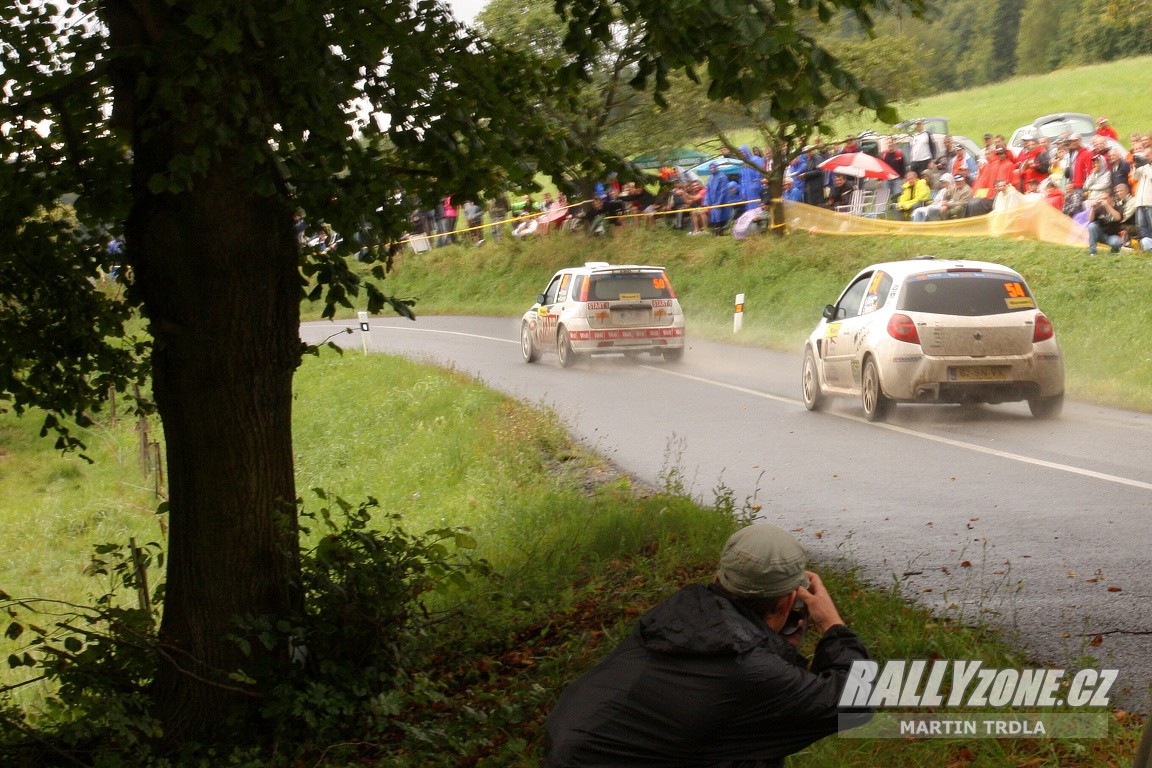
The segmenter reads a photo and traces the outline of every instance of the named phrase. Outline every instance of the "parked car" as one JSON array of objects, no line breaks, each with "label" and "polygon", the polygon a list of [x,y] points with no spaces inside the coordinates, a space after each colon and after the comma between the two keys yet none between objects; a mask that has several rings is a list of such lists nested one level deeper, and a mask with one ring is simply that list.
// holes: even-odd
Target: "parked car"
[{"label": "parked car", "polygon": [[819,410],[829,396],[860,397],[866,420],[883,420],[896,403],[999,403],[1026,400],[1034,417],[1049,418],[1059,415],[1064,400],[1064,364],[1051,321],[1040,311],[1022,275],[1003,265],[977,261],[950,261],[924,257],[911,260],[876,264],[859,271],[834,303],[824,307],[823,318],[805,343],[802,378],[803,400],[808,410]]},{"label": "parked car", "polygon": [[531,308],[523,316],[521,329],[522,354],[526,362],[534,363],[546,352],[556,352],[561,367],[569,367],[582,356],[606,353],[623,353],[628,356],[656,354],[672,362],[682,359],[685,343],[684,315],[663,266],[613,265],[606,262],[588,262],[582,266],[563,269],[557,272]]},{"label": "parked car", "polygon": [[[1095,133],[1097,125],[1091,115],[1080,113],[1062,112],[1039,117],[1030,124],[1016,129],[1008,141],[1008,149],[1016,157],[1023,148],[1025,139],[1046,137],[1053,140],[1066,133],[1078,133],[1086,144]],[[1119,147],[1123,153],[1127,151],[1123,144],[1109,137],[1108,141],[1109,147]]]},{"label": "parked car", "polygon": [[1028,125],[1017,128],[1008,141],[1009,149],[1018,154],[1021,149],[1026,138],[1036,138],[1047,137],[1051,139],[1058,137],[1064,133],[1078,133],[1085,138],[1094,134],[1096,128],[1093,116],[1082,113],[1062,112],[1048,115],[1038,118]]},{"label": "parked car", "polygon": [[923,122],[925,129],[931,133],[937,150],[944,146],[944,137],[951,135],[954,142],[963,146],[968,156],[979,162],[983,151],[974,141],[965,136],[948,133],[948,119],[941,117],[926,117],[902,122],[895,125],[893,134],[881,134],[868,130],[856,134],[862,151],[877,157],[881,155],[884,142],[890,139],[907,157],[909,153],[909,133],[914,129],[917,122]]}]

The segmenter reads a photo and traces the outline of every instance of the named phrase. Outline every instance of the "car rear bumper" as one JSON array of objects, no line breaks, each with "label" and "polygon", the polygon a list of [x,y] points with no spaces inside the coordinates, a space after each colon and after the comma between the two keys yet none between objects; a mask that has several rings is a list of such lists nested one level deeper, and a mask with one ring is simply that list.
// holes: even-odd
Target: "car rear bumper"
[{"label": "car rear bumper", "polygon": [[1002,403],[1059,395],[1064,391],[1064,369],[1062,357],[1058,351],[1038,350],[1029,355],[988,358],[953,357],[934,357],[922,354],[895,356],[881,366],[882,386],[887,397],[900,401],[958,403],[969,402]]},{"label": "car rear bumper", "polygon": [[684,347],[685,329],[681,326],[617,329],[569,329],[570,344],[575,351],[583,353],[606,352],[616,350],[643,349],[675,349]]}]

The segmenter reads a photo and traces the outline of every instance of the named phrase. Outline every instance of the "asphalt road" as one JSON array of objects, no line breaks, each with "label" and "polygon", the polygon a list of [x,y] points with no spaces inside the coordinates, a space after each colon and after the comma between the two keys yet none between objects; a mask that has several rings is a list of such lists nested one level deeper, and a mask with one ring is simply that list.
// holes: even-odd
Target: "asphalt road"
[{"label": "asphalt road", "polygon": [[[674,469],[692,494],[710,502],[718,485],[761,506],[760,517],[793,531],[818,561],[846,561],[878,585],[900,584],[902,592],[941,613],[991,623],[1046,666],[1073,667],[1084,653],[1097,657],[1102,668],[1119,668],[1113,703],[1146,710],[1152,674],[1152,419],[1151,415],[1068,402],[1060,420],[1034,421],[1025,404],[974,407],[900,405],[884,425],[862,421],[856,400],[835,400],[826,412],[808,413],[800,402],[800,355],[690,339],[684,361],[670,366],[655,358],[602,357],[562,370],[552,354],[533,366],[522,362],[515,319],[438,316],[409,320],[372,318],[368,335],[370,349],[452,366],[520,399],[553,406],[575,436],[637,478],[656,486]],[[305,323],[301,337],[312,343],[355,323]],[[335,340],[358,350],[364,339],[358,331]]]}]

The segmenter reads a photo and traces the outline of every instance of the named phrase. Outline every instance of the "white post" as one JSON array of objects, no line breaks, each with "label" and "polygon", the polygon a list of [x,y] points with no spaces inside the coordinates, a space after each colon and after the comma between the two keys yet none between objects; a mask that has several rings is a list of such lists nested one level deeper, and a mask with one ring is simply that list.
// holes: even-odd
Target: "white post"
[{"label": "white post", "polygon": [[364,354],[368,355],[369,323],[368,319],[370,315],[365,311],[358,312],[359,325],[361,333],[362,346]]},{"label": "white post", "polygon": [[745,294],[741,293],[736,295],[735,300],[735,308],[733,328],[733,334],[738,332],[742,329],[745,298]]}]

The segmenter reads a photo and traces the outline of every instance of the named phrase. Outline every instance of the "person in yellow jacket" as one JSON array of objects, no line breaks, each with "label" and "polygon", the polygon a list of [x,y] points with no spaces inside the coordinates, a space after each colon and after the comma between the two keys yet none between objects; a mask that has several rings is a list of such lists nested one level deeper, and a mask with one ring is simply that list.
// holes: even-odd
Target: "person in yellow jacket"
[{"label": "person in yellow jacket", "polygon": [[913,210],[929,203],[931,199],[931,190],[926,180],[920,177],[913,170],[906,173],[902,191],[896,203],[896,207],[902,214],[904,219],[910,219]]}]

